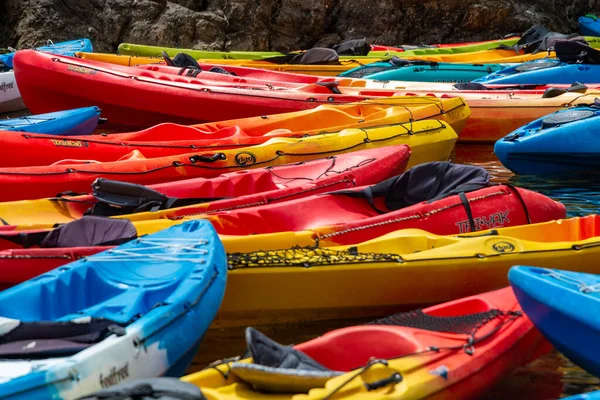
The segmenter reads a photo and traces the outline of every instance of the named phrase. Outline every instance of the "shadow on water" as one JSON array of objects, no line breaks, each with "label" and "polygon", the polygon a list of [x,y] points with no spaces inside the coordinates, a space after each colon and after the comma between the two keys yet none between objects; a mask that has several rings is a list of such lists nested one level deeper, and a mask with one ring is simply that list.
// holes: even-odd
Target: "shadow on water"
[{"label": "shadow on water", "polygon": [[454,162],[481,166],[487,169],[492,176],[493,181],[501,183],[507,183],[539,192],[566,205],[568,217],[582,216],[600,212],[600,172],[584,172],[580,173],[549,176],[516,176],[499,162],[493,153],[493,145],[458,145],[452,157]]}]

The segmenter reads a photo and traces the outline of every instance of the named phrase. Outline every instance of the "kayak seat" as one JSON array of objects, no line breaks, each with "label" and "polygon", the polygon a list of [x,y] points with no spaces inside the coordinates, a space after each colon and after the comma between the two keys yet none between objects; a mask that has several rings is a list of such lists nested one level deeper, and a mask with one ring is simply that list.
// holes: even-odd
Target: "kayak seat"
[{"label": "kayak seat", "polygon": [[93,195],[98,202],[85,212],[86,215],[102,216],[115,216],[150,211],[150,212],[220,200],[224,198],[181,198],[169,197],[155,190],[143,185],[117,181],[102,178],[98,178],[92,183]]},{"label": "kayak seat", "polygon": [[85,318],[67,322],[26,322],[0,317],[0,358],[17,359],[42,359],[52,357],[60,357],[72,355],[101,341],[112,334],[123,335],[125,331],[122,325],[113,321],[105,319]]},{"label": "kayak seat", "polygon": [[542,129],[545,129],[581,120],[592,117],[598,114],[591,110],[584,110],[573,109],[571,110],[566,110],[552,114],[548,116],[542,120],[541,125]]},{"label": "kayak seat", "polygon": [[24,248],[37,247],[49,248],[70,247],[81,247],[115,245],[127,242],[137,237],[137,232],[135,227],[129,220],[121,219],[111,219],[93,216],[87,216],[60,226],[50,231],[30,232],[7,231],[5,234],[1,235],[1,239],[20,245]]},{"label": "kayak seat", "polygon": [[230,72],[225,69],[221,67],[214,66],[209,69],[208,72],[215,73],[224,74],[228,75],[237,76],[237,74],[233,72]]},{"label": "kayak seat", "polygon": [[382,200],[387,209],[391,211],[400,209],[417,204],[424,201],[432,202],[449,196],[479,189],[488,186],[490,182],[490,174],[482,167],[453,164],[449,162],[432,162],[419,165],[400,175],[390,178],[375,185],[369,186],[361,191],[353,190],[342,190],[333,192],[329,194],[365,198],[374,210],[382,214],[389,212],[379,208],[375,204],[375,199]]},{"label": "kayak seat", "polygon": [[176,400],[207,400],[198,387],[190,383],[184,382],[176,378],[158,377],[160,378],[152,378],[138,379],[116,385],[85,396],[77,400]]}]

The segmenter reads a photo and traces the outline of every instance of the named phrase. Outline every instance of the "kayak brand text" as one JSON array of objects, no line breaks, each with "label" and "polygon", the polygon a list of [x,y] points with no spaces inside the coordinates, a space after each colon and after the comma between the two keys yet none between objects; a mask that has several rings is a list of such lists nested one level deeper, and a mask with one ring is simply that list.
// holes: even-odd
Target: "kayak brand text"
[{"label": "kayak brand text", "polygon": [[3,81],[0,85],[0,91],[5,92],[14,88],[14,82],[8,82],[10,83],[4,82]]},{"label": "kayak brand text", "polygon": [[110,372],[107,376],[100,374],[100,383],[102,388],[104,388],[115,385],[123,381],[129,377],[128,362],[122,367],[118,369],[115,367],[111,367]]},{"label": "kayak brand text", "polygon": [[67,70],[70,71],[79,73],[84,74],[94,75],[96,72],[97,71],[89,68],[88,68],[72,65],[68,65]]},{"label": "kayak brand text", "polygon": [[[503,226],[511,221],[508,217],[509,211],[498,212],[491,214],[487,217],[483,216],[473,218],[474,226],[475,230],[480,230],[489,229],[495,227]],[[459,229],[459,233],[466,233],[470,231],[470,224],[468,220],[456,222],[456,225]]]}]

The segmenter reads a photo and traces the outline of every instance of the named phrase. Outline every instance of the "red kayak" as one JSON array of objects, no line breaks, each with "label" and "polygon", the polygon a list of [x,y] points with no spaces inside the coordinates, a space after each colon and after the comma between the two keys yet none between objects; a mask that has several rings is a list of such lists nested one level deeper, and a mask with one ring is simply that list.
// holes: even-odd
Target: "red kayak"
[{"label": "red kayak", "polygon": [[412,228],[421,229],[440,235],[449,235],[501,227],[535,223],[564,218],[566,214],[565,206],[541,194],[525,189],[489,183],[489,175],[483,168],[453,164],[446,162],[434,162],[413,167],[402,175],[387,180],[375,185],[308,197],[284,203],[223,212],[210,216],[211,221],[219,234],[232,235],[248,235],[292,231],[313,230],[321,237],[331,238],[336,244],[354,244],[375,238],[396,230]]},{"label": "red kayak", "polygon": [[[506,288],[422,309],[396,314],[362,325],[338,329],[306,342],[291,347],[282,345],[253,328],[247,328],[245,334],[249,359],[242,362],[221,363],[190,376],[186,380],[199,386],[207,398],[218,398],[221,393],[239,392],[247,394],[248,398],[258,398],[258,390],[269,392],[288,392],[290,397],[296,393],[309,393],[304,397],[312,399],[325,399],[335,394],[337,398],[364,399],[476,399],[515,368],[524,365],[551,350],[551,346],[523,312],[511,288]],[[229,377],[225,380],[221,377],[225,374]]]},{"label": "red kayak", "polygon": [[162,64],[153,64],[137,65],[136,68],[142,69],[148,71],[183,76],[190,76],[194,75],[199,79],[203,79],[232,85],[253,83],[256,84],[275,84],[278,86],[293,87],[310,84],[332,82],[338,82],[342,86],[353,86],[353,82],[360,82],[360,79],[327,76],[323,76],[300,74],[256,68],[229,65],[209,64],[203,63],[198,65],[201,72],[197,73],[195,69],[191,68],[184,68],[169,66]]},{"label": "red kayak", "polygon": [[391,104],[357,104],[338,106],[324,105],[311,110],[259,117],[254,117],[190,126],[165,123],[140,131],[123,133],[68,136],[0,131],[0,140],[4,155],[0,160],[0,167],[27,167],[49,165],[64,160],[73,159],[94,160],[100,162],[109,162],[117,160],[137,149],[147,158],[161,157],[182,154],[200,150],[233,149],[261,144],[274,137],[284,137],[301,138],[326,132],[333,133],[349,128],[377,129],[381,127],[391,128],[402,123],[427,119],[446,120],[458,131],[466,121],[466,112],[464,118],[456,117],[467,108],[462,101],[447,100],[439,101],[428,98],[412,98],[403,102],[401,98]]},{"label": "red kayak", "polygon": [[358,151],[300,163],[227,173],[212,179],[197,178],[152,185],[147,187],[123,182],[100,179],[93,183],[94,195],[80,196],[66,196],[27,203],[0,203],[0,216],[6,225],[28,225],[35,224],[51,226],[80,218],[86,213],[93,215],[113,216],[155,211],[144,219],[167,218],[177,218],[181,216],[216,212],[288,201],[326,192],[376,183],[403,172],[406,168],[411,153],[408,146],[401,145]]},{"label": "red kayak", "polygon": [[24,49],[16,54],[14,60],[15,75],[22,97],[30,111],[35,114],[81,107],[85,105],[99,106],[111,125],[141,126],[146,127],[165,122],[171,122],[189,125],[198,123],[288,112],[314,108],[321,104],[336,104],[365,100],[365,96],[335,94],[327,87],[314,84],[300,92],[289,90],[279,90],[271,85],[237,87],[215,86],[214,82],[208,84],[197,78],[150,71],[138,68],[115,65],[81,59],[59,56]]}]

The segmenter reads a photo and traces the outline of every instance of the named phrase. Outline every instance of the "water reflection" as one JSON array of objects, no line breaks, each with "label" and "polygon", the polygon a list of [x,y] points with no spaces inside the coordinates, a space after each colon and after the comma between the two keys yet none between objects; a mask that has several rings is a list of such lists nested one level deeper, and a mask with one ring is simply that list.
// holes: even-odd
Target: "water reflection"
[{"label": "water reflection", "polygon": [[561,202],[566,206],[568,217],[582,216],[600,212],[600,172],[589,172],[556,176],[516,176],[502,165],[494,155],[492,145],[458,145],[452,157],[453,162],[482,166],[491,173],[493,181],[501,183],[507,183],[539,192]]}]

